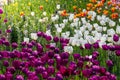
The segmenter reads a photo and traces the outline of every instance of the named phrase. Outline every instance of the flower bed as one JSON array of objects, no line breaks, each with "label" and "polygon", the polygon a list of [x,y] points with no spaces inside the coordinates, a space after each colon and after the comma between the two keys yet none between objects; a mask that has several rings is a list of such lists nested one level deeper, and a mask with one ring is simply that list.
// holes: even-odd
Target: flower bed
[{"label": "flower bed", "polygon": [[4,6],[3,10],[0,8],[0,17],[1,15],[0,22],[1,26],[0,37],[0,80],[120,80],[120,71],[119,73],[120,65],[119,61],[120,51],[120,36],[119,38],[120,32],[120,6],[118,2],[113,3],[110,1],[100,0],[102,1],[92,0],[84,2],[78,0],[70,1],[63,1],[55,0],[48,1],[50,0],[42,1],[30,1],[26,0],[24,1],[16,1],[12,4]]}]

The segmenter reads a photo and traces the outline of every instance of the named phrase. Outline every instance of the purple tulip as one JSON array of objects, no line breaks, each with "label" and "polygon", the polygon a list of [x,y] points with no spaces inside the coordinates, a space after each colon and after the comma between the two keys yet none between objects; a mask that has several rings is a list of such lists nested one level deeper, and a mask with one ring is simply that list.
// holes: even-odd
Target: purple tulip
[{"label": "purple tulip", "polygon": [[48,66],[47,71],[48,74],[54,74],[55,72],[55,70],[53,66]]},{"label": "purple tulip", "polygon": [[17,75],[15,80],[24,80],[24,77],[21,75]]},{"label": "purple tulip", "polygon": [[59,40],[60,39],[56,36],[53,38],[54,42],[58,42]]},{"label": "purple tulip", "polygon": [[21,44],[23,47],[26,46],[26,42],[21,42]]},{"label": "purple tulip", "polygon": [[106,63],[109,67],[113,66],[113,62],[111,60],[107,60]]},{"label": "purple tulip", "polygon": [[117,56],[120,56],[120,50],[116,50],[115,52]]},{"label": "purple tulip", "polygon": [[92,44],[86,43],[85,46],[86,49],[91,49],[92,46],[90,45]]},{"label": "purple tulip", "polygon": [[6,80],[13,80],[13,74],[9,73],[11,72],[6,72],[5,74]]},{"label": "purple tulip", "polygon": [[106,72],[106,68],[102,67],[100,69],[100,73],[103,74],[107,73]]},{"label": "purple tulip", "polygon": [[79,59],[80,57],[80,53],[77,53],[73,54],[74,59]]},{"label": "purple tulip", "polygon": [[28,48],[32,48],[33,47],[32,43],[28,43],[27,46]]},{"label": "purple tulip", "polygon": [[39,37],[43,36],[43,32],[37,32],[37,36]]},{"label": "purple tulip", "polygon": [[86,70],[82,70],[82,73],[84,77],[89,78],[92,73],[92,70],[90,69],[84,69]]},{"label": "purple tulip", "polygon": [[1,74],[0,75],[0,80],[6,80],[5,75]]},{"label": "purple tulip", "polygon": [[111,74],[109,78],[111,80],[117,80],[116,76],[112,74]]},{"label": "purple tulip", "polygon": [[52,39],[52,37],[47,35],[45,38],[47,41],[51,41]]},{"label": "purple tulip", "polygon": [[21,68],[20,67],[21,62],[18,60],[14,60],[12,63],[13,67],[15,67],[17,69]]},{"label": "purple tulip", "polygon": [[12,74],[15,73],[15,68],[13,67],[7,67],[6,71],[12,73]]},{"label": "purple tulip", "polygon": [[80,59],[77,64],[78,67],[81,68],[82,68],[84,64],[82,60],[81,62]]},{"label": "purple tulip", "polygon": [[115,42],[119,41],[119,35],[115,34],[113,35],[113,39]]},{"label": "purple tulip", "polygon": [[48,61],[48,65],[54,65],[54,59],[49,59]]},{"label": "purple tulip", "polygon": [[109,46],[109,50],[114,51],[115,51],[115,46]]},{"label": "purple tulip", "polygon": [[43,79],[47,79],[49,75],[48,74],[45,70],[42,74]]},{"label": "purple tulip", "polygon": [[55,80],[55,77],[48,77],[48,79],[46,80]]},{"label": "purple tulip", "polygon": [[9,65],[9,63],[6,59],[4,62],[3,60],[3,65],[6,67],[10,66]]},{"label": "purple tulip", "polygon": [[91,80],[100,80],[100,77],[96,75],[92,76],[88,79]]},{"label": "purple tulip", "polygon": [[68,59],[69,55],[69,53],[65,52],[64,52],[60,54],[61,58],[64,59]]},{"label": "purple tulip", "polygon": [[106,45],[102,45],[102,49],[104,50],[108,50],[110,48]]},{"label": "purple tulip", "polygon": [[56,74],[56,79],[54,80],[63,80],[63,78],[62,74]]},{"label": "purple tulip", "polygon": [[3,10],[1,8],[0,10],[0,14],[3,14]]},{"label": "purple tulip", "polygon": [[106,76],[102,76],[101,78],[100,76],[100,80],[108,80],[110,79]]},{"label": "purple tulip", "polygon": [[41,73],[45,71],[45,67],[41,66],[40,66],[35,69],[35,70],[37,74]]},{"label": "purple tulip", "polygon": [[100,71],[100,66],[96,65],[93,65],[92,68],[93,71],[98,72]]},{"label": "purple tulip", "polygon": [[99,47],[99,43],[97,42],[93,44],[93,48],[98,49]]},{"label": "purple tulip", "polygon": [[54,52],[50,51],[48,53],[48,57],[50,58],[54,57]]},{"label": "purple tulip", "polygon": [[19,47],[18,46],[18,44],[14,42],[13,44],[12,42],[12,47],[15,48]]},{"label": "purple tulip", "polygon": [[55,53],[59,53],[60,49],[59,51],[59,48],[55,48],[54,51]]},{"label": "purple tulip", "polygon": [[6,46],[10,46],[10,43],[7,41],[5,41],[4,44]]}]

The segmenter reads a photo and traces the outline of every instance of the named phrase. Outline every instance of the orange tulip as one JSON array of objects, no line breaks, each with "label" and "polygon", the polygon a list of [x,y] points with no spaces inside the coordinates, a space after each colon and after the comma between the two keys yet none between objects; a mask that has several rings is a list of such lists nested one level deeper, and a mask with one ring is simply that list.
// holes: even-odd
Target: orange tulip
[{"label": "orange tulip", "polygon": [[20,16],[24,16],[24,12],[20,12]]},{"label": "orange tulip", "polygon": [[112,19],[115,19],[119,17],[118,13],[112,13],[111,16]]},{"label": "orange tulip", "polygon": [[93,7],[93,4],[92,3],[88,3],[87,6],[88,7]]},{"label": "orange tulip", "polygon": [[107,4],[110,5],[113,3],[110,1],[108,1]]},{"label": "orange tulip", "polygon": [[96,0],[91,0],[92,3],[96,3],[98,1]]},{"label": "orange tulip", "polygon": [[115,10],[115,7],[112,7],[111,10],[113,12],[115,12],[116,8]]},{"label": "orange tulip", "polygon": [[104,10],[103,13],[104,15],[108,15],[108,10]]},{"label": "orange tulip", "polygon": [[76,10],[77,8],[77,6],[73,6],[73,9]]},{"label": "orange tulip", "polygon": [[41,10],[43,10],[43,6],[42,5],[38,8]]},{"label": "orange tulip", "polygon": [[93,17],[91,16],[86,17],[89,19],[90,19]]}]

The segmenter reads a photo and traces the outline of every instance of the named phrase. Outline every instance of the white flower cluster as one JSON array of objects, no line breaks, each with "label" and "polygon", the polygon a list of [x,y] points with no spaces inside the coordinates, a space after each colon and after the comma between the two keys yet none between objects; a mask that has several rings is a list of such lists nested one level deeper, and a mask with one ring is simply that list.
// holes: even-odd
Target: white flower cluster
[{"label": "white flower cluster", "polygon": [[[120,25],[108,17],[104,15],[97,15],[97,13],[93,11],[88,11],[88,16],[91,16],[91,18],[89,21],[86,17],[82,18],[74,18],[74,14],[70,13],[69,12],[69,16],[65,19],[63,19],[62,23],[56,23],[60,16],[59,15],[55,15],[51,17],[51,20],[55,22],[54,26],[56,29],[56,33],[61,33],[61,37],[70,39],[70,44],[73,46],[78,46],[82,45],[84,48],[84,44],[88,43],[92,44],[98,41],[100,46],[106,44],[108,41],[109,43],[107,44],[113,44],[117,43],[113,41],[113,35],[117,33],[118,34],[120,34]],[[69,30],[64,32],[63,31],[64,28],[68,27],[66,28],[72,28],[73,31],[70,32]],[[117,44],[120,44],[120,41],[118,41]],[[74,35],[69,35],[72,33],[74,33]],[[117,28],[116,29],[116,30],[113,29]],[[120,21],[119,22],[120,24]]]}]

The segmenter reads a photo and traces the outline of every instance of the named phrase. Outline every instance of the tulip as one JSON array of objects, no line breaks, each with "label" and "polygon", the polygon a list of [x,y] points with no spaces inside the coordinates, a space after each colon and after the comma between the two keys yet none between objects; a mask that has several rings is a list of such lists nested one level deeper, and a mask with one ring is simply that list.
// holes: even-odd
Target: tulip
[{"label": "tulip", "polygon": [[19,47],[18,46],[18,44],[14,42],[13,44],[12,42],[12,47],[15,48]]},{"label": "tulip", "polygon": [[119,41],[119,36],[116,34],[113,35],[113,39],[115,42]]},{"label": "tulip", "polygon": [[3,10],[1,8],[0,10],[0,14],[3,14]]},{"label": "tulip", "polygon": [[21,75],[17,75],[15,80],[24,80],[24,77]]},{"label": "tulip", "polygon": [[115,52],[117,56],[120,56],[120,50],[116,50]]},{"label": "tulip", "polygon": [[0,80],[6,80],[5,75],[1,74],[0,75]]},{"label": "tulip", "polygon": [[107,60],[106,63],[109,67],[113,66],[113,62],[111,60]]},{"label": "tulip", "polygon": [[86,50],[87,49],[91,49],[91,44],[87,43],[85,45]]},{"label": "tulip", "polygon": [[10,66],[9,65],[9,63],[6,59],[4,62],[3,60],[3,65],[6,67]]}]

